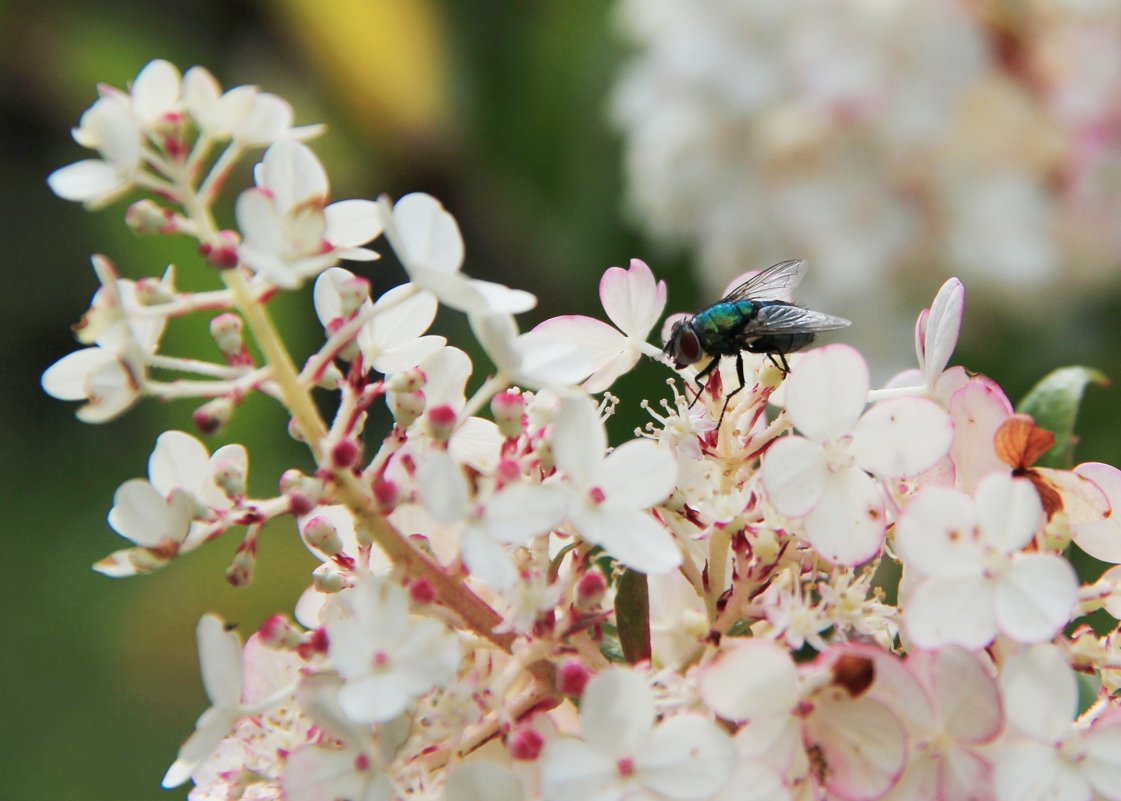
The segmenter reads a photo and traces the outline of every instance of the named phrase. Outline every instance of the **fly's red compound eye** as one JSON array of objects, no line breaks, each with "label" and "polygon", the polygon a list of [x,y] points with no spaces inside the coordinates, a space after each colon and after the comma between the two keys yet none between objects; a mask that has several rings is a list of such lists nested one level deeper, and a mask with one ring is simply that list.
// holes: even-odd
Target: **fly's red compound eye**
[{"label": "fly's red compound eye", "polygon": [[677,369],[696,363],[702,358],[702,352],[698,337],[690,327],[683,325],[677,333],[675,341],[674,355]]}]

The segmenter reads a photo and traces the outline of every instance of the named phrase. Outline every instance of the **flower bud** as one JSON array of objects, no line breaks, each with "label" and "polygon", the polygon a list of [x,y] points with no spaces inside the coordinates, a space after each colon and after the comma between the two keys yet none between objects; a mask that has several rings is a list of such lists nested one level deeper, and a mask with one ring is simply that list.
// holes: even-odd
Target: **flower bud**
[{"label": "flower bud", "polygon": [[290,437],[295,441],[303,443],[307,441],[302,430],[294,417],[293,417],[288,420],[287,430]]},{"label": "flower bud", "polygon": [[246,547],[242,544],[226,571],[226,580],[232,587],[241,587],[246,586],[251,582],[256,560],[256,547]]},{"label": "flower bud", "polygon": [[396,373],[386,379],[386,391],[390,393],[410,393],[423,389],[426,383],[426,377],[418,367],[407,370]]},{"label": "flower bud", "polygon": [[372,483],[372,488],[375,498],[379,505],[379,509],[385,514],[392,512],[396,507],[400,500],[400,489],[396,482],[384,478],[379,476],[374,479]]},{"label": "flower bud", "polygon": [[125,219],[126,224],[136,235],[168,234],[177,233],[180,229],[180,217],[173,210],[161,207],[150,199],[143,199],[132,204],[126,212]]},{"label": "flower bud", "polygon": [[370,298],[371,283],[368,279],[358,276],[353,276],[339,283],[338,289],[342,315],[348,317],[360,308],[363,303]]},{"label": "flower bud", "polygon": [[447,442],[450,438],[455,429],[458,417],[456,411],[451,407],[445,404],[429,409],[426,416],[426,424],[427,430],[431,437],[438,442]]},{"label": "flower bud", "polygon": [[534,451],[540,465],[541,469],[547,473],[553,470],[555,466],[551,442],[545,439],[541,439],[538,443]]},{"label": "flower bud", "polygon": [[544,736],[537,730],[526,724],[521,724],[508,735],[506,743],[508,751],[512,759],[519,761],[532,761],[538,758],[545,744]]},{"label": "flower bud", "polygon": [[316,387],[333,391],[339,389],[339,385],[344,379],[343,374],[334,363],[330,363],[321,371],[316,381]]},{"label": "flower bud", "polygon": [[406,429],[416,421],[424,411],[426,401],[424,393],[419,390],[399,393],[393,391],[387,394],[388,404],[397,426],[402,429]]},{"label": "flower bud", "polygon": [[197,429],[205,435],[213,435],[222,429],[231,420],[233,409],[233,402],[226,398],[215,398],[196,409],[192,415],[192,419]]},{"label": "flower bud", "polygon": [[557,673],[557,690],[567,696],[578,698],[582,696],[587,685],[593,676],[592,672],[585,666],[577,660],[570,660],[561,665]]},{"label": "flower bud", "polygon": [[278,613],[265,620],[258,631],[262,643],[269,647],[276,649],[294,649],[302,643],[302,635],[293,625],[286,615]]},{"label": "flower bud", "polygon": [[[356,340],[352,337],[341,345],[336,351],[335,356],[343,361],[350,362],[359,356],[361,352]],[[330,337],[340,330],[348,322],[342,317],[338,317],[329,322],[324,329]]]},{"label": "flower bud", "polygon": [[228,459],[219,461],[213,468],[212,474],[215,482],[226,496],[232,499],[244,496],[246,488],[246,476],[241,464]]},{"label": "flower bud", "polygon": [[245,349],[243,334],[243,320],[235,313],[223,313],[211,319],[209,326],[209,333],[214,340],[219,350],[229,363],[232,357],[239,356]]},{"label": "flower bud", "polygon": [[407,588],[411,599],[413,603],[419,606],[424,606],[435,602],[437,597],[435,589],[431,583],[427,578],[421,577],[411,582]]},{"label": "flower bud", "polygon": [[525,409],[525,400],[520,394],[508,391],[504,391],[495,396],[490,403],[493,418],[501,434],[508,439],[520,436],[523,429],[522,422]]},{"label": "flower bud", "polygon": [[521,475],[521,468],[516,460],[508,459],[501,459],[496,466],[494,472],[495,481],[498,488],[518,479]]},{"label": "flower bud", "polygon": [[346,469],[351,467],[357,463],[361,453],[359,445],[352,439],[346,438],[335,443],[330,450],[330,454],[332,465],[337,469]]},{"label": "flower bud", "polygon": [[169,286],[162,281],[154,277],[147,277],[135,281],[136,300],[143,306],[150,307],[169,303],[175,299],[175,293]]},{"label": "flower bud", "polygon": [[238,247],[239,239],[235,231],[226,230],[218,233],[212,242],[203,242],[199,247],[199,252],[211,266],[221,270],[235,268],[239,263]]},{"label": "flower bud", "polygon": [[576,584],[574,604],[577,610],[584,612],[596,609],[602,602],[606,594],[607,584],[603,574],[598,570],[593,569],[583,575]]},{"label": "flower bud", "polygon": [[339,592],[347,587],[347,581],[332,563],[324,563],[312,572],[313,585],[316,590],[325,594],[333,594]]},{"label": "flower bud", "polygon": [[333,556],[341,552],[344,546],[335,524],[327,517],[323,515],[318,515],[306,521],[302,527],[301,533],[308,546],[316,549],[329,556]]}]

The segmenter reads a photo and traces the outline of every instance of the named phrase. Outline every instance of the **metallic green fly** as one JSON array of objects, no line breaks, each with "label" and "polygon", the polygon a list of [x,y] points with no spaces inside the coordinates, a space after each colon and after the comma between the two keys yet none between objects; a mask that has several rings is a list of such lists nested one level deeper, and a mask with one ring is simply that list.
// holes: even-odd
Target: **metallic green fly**
[{"label": "metallic green fly", "polygon": [[674,325],[664,348],[664,354],[673,360],[677,370],[696,363],[707,356],[712,359],[696,376],[698,391],[694,403],[707,384],[701,381],[715,370],[723,357],[735,355],[739,386],[727,396],[720,417],[721,422],[731,399],[746,386],[742,355],[744,351],[765,355],[785,376],[790,369],[785,356],[812,343],[817,332],[839,329],[851,324],[849,320],[806,309],[779,298],[802,281],[807,265],[806,260],[788,260],[774,265],[756,274],[735,288],[719,301]]}]

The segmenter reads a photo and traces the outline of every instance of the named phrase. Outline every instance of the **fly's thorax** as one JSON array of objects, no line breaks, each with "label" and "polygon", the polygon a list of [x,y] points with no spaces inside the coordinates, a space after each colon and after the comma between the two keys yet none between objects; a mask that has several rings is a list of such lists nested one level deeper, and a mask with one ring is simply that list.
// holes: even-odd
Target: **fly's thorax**
[{"label": "fly's thorax", "polygon": [[739,337],[743,330],[758,313],[759,303],[749,300],[718,302],[696,314],[693,319],[693,327],[705,351],[712,355],[733,355],[743,349]]}]

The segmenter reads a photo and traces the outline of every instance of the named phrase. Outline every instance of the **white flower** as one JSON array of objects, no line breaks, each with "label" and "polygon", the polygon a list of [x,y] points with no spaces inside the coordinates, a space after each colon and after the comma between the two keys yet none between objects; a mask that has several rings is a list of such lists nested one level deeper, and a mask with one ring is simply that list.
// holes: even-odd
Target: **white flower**
[{"label": "white flower", "polygon": [[655,725],[654,695],[642,677],[628,670],[612,669],[591,680],[583,696],[581,706],[582,739],[559,737],[549,742],[542,757],[541,785],[545,801],[610,801],[649,796],[685,801],[699,801],[710,798],[722,789],[732,775],[736,759],[730,738],[709,720],[696,714],[682,714],[667,718]]},{"label": "white flower", "polygon": [[997,472],[981,481],[972,499],[955,490],[941,487],[928,487],[913,499],[897,525],[896,542],[905,565],[922,578],[904,598],[903,622],[910,639],[919,647],[934,648],[948,643],[976,649],[989,644],[999,631],[1017,642],[1034,643],[1052,638],[1069,620],[1077,598],[1078,581],[1070,564],[1058,555],[1041,552],[1025,552],[1042,520],[1042,509],[1037,492],[1028,481]]},{"label": "white flower", "polygon": [[1018,737],[1010,739],[997,754],[994,775],[994,786],[998,801],[1032,801],[1045,798],[1078,801],[1090,798],[1121,801],[1121,717],[1107,715],[1077,727],[1070,725],[1078,707],[1078,690],[1075,676],[1061,651],[1053,645],[1042,644],[1031,647],[1012,657],[1005,666],[1000,679],[1009,721]]},{"label": "white flower", "polygon": [[669,451],[649,439],[636,439],[623,444],[605,456],[607,442],[605,429],[592,400],[582,394],[564,398],[556,417],[552,441],[555,465],[566,474],[566,485],[571,491],[567,520],[583,539],[604,548],[610,555],[627,566],[644,573],[663,574],[679,566],[682,558],[673,536],[644,511],[665,499],[673,489],[677,474],[676,461]]},{"label": "white flower", "polygon": [[423,193],[412,193],[401,198],[391,207],[387,198],[381,198],[380,209],[387,236],[413,285],[434,295],[445,305],[468,313],[499,313],[514,314],[528,310],[536,306],[536,298],[530,293],[509,288],[499,284],[469,278],[460,272],[464,257],[464,244],[456,221],[435,198]]},{"label": "white flower", "polygon": [[370,578],[338,596],[342,617],[327,626],[329,656],[345,683],[339,694],[339,704],[346,715],[354,721],[368,723],[389,721],[402,713],[416,697],[454,679],[459,662],[459,646],[454,636],[436,619],[415,617],[409,613],[407,593],[389,579]]},{"label": "white flower", "polygon": [[274,284],[288,288],[297,286],[305,279],[317,274],[341,258],[366,261],[378,258],[377,254],[360,246],[381,234],[381,219],[373,201],[349,200],[327,205],[328,181],[322,166],[314,154],[305,144],[283,138],[271,146],[255,169],[256,188],[240,193],[235,210],[243,241],[238,252],[245,265],[263,274]]},{"label": "white flower", "polygon": [[606,390],[618,377],[632,369],[649,347],[646,340],[665,307],[666,286],[664,281],[656,281],[648,266],[639,259],[633,259],[628,270],[617,267],[609,268],[600,279],[599,292],[603,308],[617,329],[593,318],[581,315],[570,315],[548,319],[532,330],[545,332],[557,338],[576,343],[590,356],[593,372],[582,386],[587,392],[596,393]]},{"label": "white flower", "polygon": [[899,398],[878,403],[862,415],[868,390],[868,369],[861,354],[846,345],[831,345],[805,354],[785,384],[786,411],[802,435],[777,439],[767,452],[762,465],[763,484],[770,502],[781,515],[802,520],[807,540],[825,558],[837,565],[857,565],[873,557],[880,548],[886,523],[881,487],[867,473],[894,478],[915,475],[934,465],[949,449],[953,433],[947,414],[932,401],[918,398]]},{"label": "white flower", "polygon": [[534,330],[520,335],[513,317],[504,313],[470,314],[470,324],[477,339],[495,364],[500,374],[513,383],[523,387],[537,389],[548,387],[570,386],[586,378],[592,369],[589,355],[577,342],[554,336],[551,332]]}]

